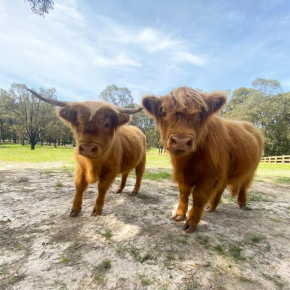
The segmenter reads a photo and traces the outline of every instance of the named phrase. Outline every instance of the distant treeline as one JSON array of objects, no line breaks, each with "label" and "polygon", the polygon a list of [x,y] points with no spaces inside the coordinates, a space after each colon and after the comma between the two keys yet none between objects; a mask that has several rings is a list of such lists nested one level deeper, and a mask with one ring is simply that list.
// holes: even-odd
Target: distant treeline
[{"label": "distant treeline", "polygon": [[[279,81],[259,78],[252,83],[252,88],[239,88],[234,91],[228,103],[220,114],[225,118],[239,120],[245,120],[252,123],[260,130],[264,137],[265,143],[265,155],[275,155],[290,154],[290,92],[283,93]],[[25,144],[30,144],[31,149],[35,149],[36,144],[47,144],[57,146],[68,144],[74,145],[74,138],[70,128],[63,124],[58,118],[54,107],[37,99],[27,90],[25,84],[17,84],[13,83],[8,92],[0,88],[0,142],[9,142]],[[155,125],[152,118],[147,116],[143,111],[133,116],[130,124],[138,127],[146,134],[148,147],[158,147],[160,142],[160,134]],[[114,85],[109,86],[100,94],[99,99],[109,102],[122,107],[134,107],[139,105],[133,103],[133,98],[130,91],[126,88],[120,88]],[[38,92],[46,98],[56,98],[56,90],[39,88]]]}]

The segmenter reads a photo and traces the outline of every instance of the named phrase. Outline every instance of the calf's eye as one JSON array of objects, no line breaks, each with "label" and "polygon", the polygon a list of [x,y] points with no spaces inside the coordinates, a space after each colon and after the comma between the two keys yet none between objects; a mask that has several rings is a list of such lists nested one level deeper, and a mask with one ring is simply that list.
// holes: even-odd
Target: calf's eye
[{"label": "calf's eye", "polygon": [[166,115],[166,112],[163,112],[163,116],[166,117],[167,113]]},{"label": "calf's eye", "polygon": [[106,123],[105,126],[107,129],[109,127],[109,123]]}]

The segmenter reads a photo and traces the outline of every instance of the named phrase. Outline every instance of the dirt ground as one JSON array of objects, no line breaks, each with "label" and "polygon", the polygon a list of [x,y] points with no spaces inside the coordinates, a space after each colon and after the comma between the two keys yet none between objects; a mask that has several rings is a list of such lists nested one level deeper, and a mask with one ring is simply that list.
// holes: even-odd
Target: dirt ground
[{"label": "dirt ground", "polygon": [[69,213],[74,191],[73,172],[62,170],[49,171],[39,167],[31,169],[24,165],[2,166],[0,174],[0,289],[189,289],[290,289],[290,186],[259,182],[254,183],[250,192],[251,197],[246,211],[240,211],[226,191],[223,196],[223,202],[214,213],[205,213],[196,233],[186,235],[182,230],[182,224],[169,220],[178,204],[178,193],[176,185],[168,180],[159,181],[145,180],[138,196],[129,196],[134,184],[134,177],[129,178],[123,193],[115,195],[119,177],[108,193],[103,216],[91,218],[90,214],[96,197],[96,185],[91,185],[84,196],[83,211],[78,218],[70,218]]}]

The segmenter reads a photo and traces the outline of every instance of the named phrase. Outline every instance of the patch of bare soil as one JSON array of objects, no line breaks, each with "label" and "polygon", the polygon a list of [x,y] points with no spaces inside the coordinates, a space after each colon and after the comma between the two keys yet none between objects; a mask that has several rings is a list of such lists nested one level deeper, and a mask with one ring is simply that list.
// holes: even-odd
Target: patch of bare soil
[{"label": "patch of bare soil", "polygon": [[178,200],[177,186],[166,180],[159,182],[144,180],[140,193],[136,197],[129,196],[135,182],[135,178],[129,178],[124,193],[114,195],[119,179],[115,181],[107,196],[103,216],[91,218],[90,214],[96,197],[96,185],[91,185],[84,196],[83,211],[78,218],[70,218],[69,214],[74,191],[73,176],[70,172],[25,169],[21,168],[0,170],[0,289],[183,289],[289,289],[290,281],[290,185],[275,185],[268,183],[255,183],[251,189],[251,197],[247,211],[239,211],[235,202],[231,200],[227,192],[223,196],[224,201],[213,214],[206,212],[195,234],[186,235],[182,230],[182,223],[173,222],[170,218],[177,206]]}]

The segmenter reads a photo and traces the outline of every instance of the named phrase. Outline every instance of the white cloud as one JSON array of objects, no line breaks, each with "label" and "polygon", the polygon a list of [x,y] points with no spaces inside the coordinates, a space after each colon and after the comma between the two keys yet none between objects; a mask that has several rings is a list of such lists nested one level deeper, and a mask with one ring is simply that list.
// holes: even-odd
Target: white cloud
[{"label": "white cloud", "polygon": [[74,0],[55,1],[55,9],[43,18],[31,13],[29,4],[25,1],[16,6],[7,1],[1,2],[0,11],[1,15],[0,54],[0,63],[1,87],[7,90],[12,82],[24,83],[35,88],[42,86],[47,87],[55,87],[62,97],[77,100],[95,98],[108,85],[114,83],[121,86],[131,87],[137,99],[141,93],[163,88],[166,81],[172,83],[176,74],[179,75],[181,62],[199,66],[206,64],[205,58],[200,57],[192,53],[188,43],[175,35],[150,27],[125,25],[108,18],[95,15],[94,21],[88,24],[87,17],[78,6],[78,2]]},{"label": "white cloud", "polygon": [[64,15],[74,22],[74,23],[78,25],[83,26],[85,25],[85,19],[83,15],[77,10],[77,5],[76,1],[71,1],[67,0],[69,1],[62,1],[62,4],[58,3],[60,2],[55,2],[55,7],[53,12],[54,14],[54,11],[57,11],[57,14],[60,15],[64,16]]},{"label": "white cloud", "polygon": [[129,58],[128,57],[124,55],[120,55],[115,58],[107,58],[103,56],[99,55],[96,55],[93,60],[93,64],[95,65],[106,66],[110,67],[110,66],[114,67],[123,66],[142,66],[141,64],[134,60]]},{"label": "white cloud", "polygon": [[186,62],[199,66],[205,66],[207,63],[207,59],[204,57],[199,56],[191,54],[191,53],[183,51],[181,51],[177,53],[175,57],[175,60],[179,62]]},{"label": "white cloud", "polygon": [[174,40],[169,37],[170,36],[165,36],[153,29],[149,27],[145,28],[140,30],[137,34],[132,40],[132,42],[136,41],[135,42],[145,46],[146,48],[149,52],[153,52],[161,50],[171,49],[172,48],[180,43],[180,41]]}]

